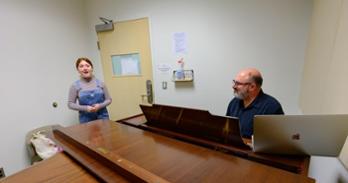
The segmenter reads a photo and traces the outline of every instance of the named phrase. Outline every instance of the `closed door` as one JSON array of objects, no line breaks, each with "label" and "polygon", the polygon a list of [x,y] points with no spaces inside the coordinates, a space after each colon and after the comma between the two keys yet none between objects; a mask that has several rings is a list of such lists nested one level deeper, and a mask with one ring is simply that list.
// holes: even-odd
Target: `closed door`
[{"label": "closed door", "polygon": [[114,23],[114,31],[101,32],[97,33],[99,44],[105,83],[106,83],[113,101],[111,105],[108,108],[111,120],[116,120],[142,113],[138,104],[151,103],[153,99],[152,90],[152,67],[150,45],[148,17],[140,19],[118,22]]}]

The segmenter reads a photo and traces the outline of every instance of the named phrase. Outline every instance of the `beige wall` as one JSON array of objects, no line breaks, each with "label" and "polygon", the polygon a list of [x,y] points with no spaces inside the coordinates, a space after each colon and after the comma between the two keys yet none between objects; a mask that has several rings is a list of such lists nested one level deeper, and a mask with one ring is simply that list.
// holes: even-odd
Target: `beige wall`
[{"label": "beige wall", "polygon": [[[308,44],[304,67],[300,98],[300,108],[304,114],[333,114],[348,113],[348,84],[347,80],[348,76],[348,0],[315,0],[314,5]],[[340,165],[331,166],[332,172],[328,174],[327,167],[321,168],[323,166],[316,166],[314,173],[308,172],[323,182],[332,182],[332,180],[344,182],[348,181],[347,176],[347,171],[340,169]],[[348,143],[346,142],[339,158],[343,162],[347,169],[348,163]],[[315,157],[310,160],[312,165],[316,163],[327,166],[322,159],[315,161]],[[335,160],[330,160],[331,163]]]},{"label": "beige wall", "polygon": [[348,109],[347,105],[348,101],[348,82],[347,84],[348,73],[348,0],[314,0],[314,6],[308,45],[304,68],[300,99],[300,106],[304,114],[313,114],[317,113],[321,114],[328,113],[348,113]]},{"label": "beige wall", "polygon": [[[67,108],[67,99],[69,87],[79,76],[74,66],[75,59],[81,56],[90,57],[90,53],[91,47],[95,45],[88,42],[88,32],[89,27],[85,22],[84,0],[52,0],[48,1],[44,0],[0,0],[0,21],[2,25],[0,31],[0,76],[2,85],[0,99],[1,103],[0,110],[0,142],[1,146],[0,155],[0,166],[3,167],[6,175],[7,176],[24,168],[29,164],[25,140],[26,133],[36,128],[47,125],[56,124],[67,126],[78,123],[78,113]],[[57,101],[58,107],[54,108],[51,104]]]},{"label": "beige wall", "polygon": [[[286,114],[296,114],[300,113],[298,102],[308,33],[312,11],[312,0],[227,0],[206,0],[202,1],[192,0],[171,1],[167,0],[87,0],[87,16],[90,27],[101,23],[98,17],[105,17],[118,21],[148,17],[150,22],[150,35],[153,67],[155,103],[183,106],[208,110],[215,115],[225,115],[227,106],[233,95],[231,86],[232,80],[240,69],[247,67],[256,67],[262,72],[264,79],[263,89],[267,93],[277,98],[281,103]],[[184,57],[185,68],[194,70],[194,80],[193,85],[176,85],[172,80],[172,70],[177,69],[176,59]],[[173,36],[174,32],[185,32],[187,36],[187,53],[181,55],[173,52]],[[160,64],[168,64],[171,68],[169,72],[162,72],[156,67]],[[162,89],[162,82],[168,82],[167,89]],[[94,30],[91,30],[91,34],[95,39],[94,43],[97,42]],[[98,59],[98,54],[96,49],[96,56],[94,60]]]}]

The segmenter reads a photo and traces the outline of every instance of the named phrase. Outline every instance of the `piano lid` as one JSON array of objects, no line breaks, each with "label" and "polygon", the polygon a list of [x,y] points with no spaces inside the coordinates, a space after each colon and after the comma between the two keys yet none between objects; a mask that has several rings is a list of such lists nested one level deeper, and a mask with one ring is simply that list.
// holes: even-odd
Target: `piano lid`
[{"label": "piano lid", "polygon": [[180,133],[207,140],[224,144],[228,145],[232,145],[242,147],[249,147],[244,144],[241,136],[240,131],[239,119],[225,116],[212,115],[212,114],[205,110],[194,109],[174,106],[162,105],[156,104],[151,105],[153,106],[143,105],[139,105],[147,121],[146,125],[164,129]]}]

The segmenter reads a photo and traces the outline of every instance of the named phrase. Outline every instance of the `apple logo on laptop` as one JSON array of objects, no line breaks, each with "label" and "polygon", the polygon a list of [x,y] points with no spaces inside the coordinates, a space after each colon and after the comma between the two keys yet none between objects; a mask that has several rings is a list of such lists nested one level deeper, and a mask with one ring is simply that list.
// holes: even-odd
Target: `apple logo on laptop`
[{"label": "apple logo on laptop", "polygon": [[298,133],[292,135],[292,140],[300,140],[300,134]]}]

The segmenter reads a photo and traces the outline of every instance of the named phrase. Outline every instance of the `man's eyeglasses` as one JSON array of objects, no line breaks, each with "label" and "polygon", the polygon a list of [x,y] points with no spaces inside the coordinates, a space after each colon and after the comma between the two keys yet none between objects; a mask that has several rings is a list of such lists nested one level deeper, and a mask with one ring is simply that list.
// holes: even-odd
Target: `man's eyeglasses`
[{"label": "man's eyeglasses", "polygon": [[241,82],[234,80],[233,81],[233,86],[237,86],[241,85],[245,86],[243,85],[248,85],[252,83],[248,82]]}]

